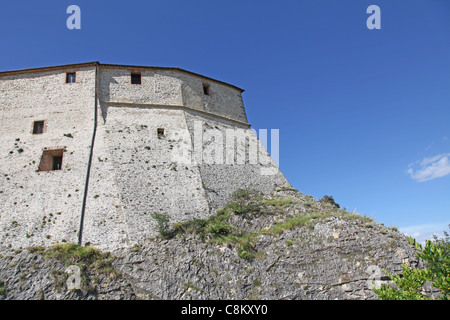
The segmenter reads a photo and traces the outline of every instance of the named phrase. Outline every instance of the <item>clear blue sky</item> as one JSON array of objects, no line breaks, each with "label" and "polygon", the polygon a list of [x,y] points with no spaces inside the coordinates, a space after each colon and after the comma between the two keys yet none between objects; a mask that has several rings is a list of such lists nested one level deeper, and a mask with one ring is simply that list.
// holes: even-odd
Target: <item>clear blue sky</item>
[{"label": "clear blue sky", "polygon": [[[289,1],[241,0],[81,1],[22,1],[2,1],[0,5],[0,70],[6,70],[93,61],[108,63],[179,67],[231,83],[245,89],[244,98],[249,121],[255,129],[280,129],[280,167],[293,186],[302,192],[318,198],[331,194],[342,207],[372,217],[388,226],[395,225],[421,239],[427,232],[447,230],[450,222],[450,0],[327,0]],[[66,9],[71,3],[81,7],[81,30],[68,30]],[[381,30],[368,30],[366,8],[373,3],[381,8]]]}]

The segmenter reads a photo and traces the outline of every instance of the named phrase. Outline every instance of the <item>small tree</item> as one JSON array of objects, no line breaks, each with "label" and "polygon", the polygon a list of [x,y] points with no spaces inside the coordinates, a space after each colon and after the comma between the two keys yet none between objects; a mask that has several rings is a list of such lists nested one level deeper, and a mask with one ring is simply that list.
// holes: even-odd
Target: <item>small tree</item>
[{"label": "small tree", "polygon": [[157,223],[157,228],[159,235],[165,238],[169,237],[171,234],[169,223],[169,217],[167,213],[153,213],[152,216],[156,221]]}]

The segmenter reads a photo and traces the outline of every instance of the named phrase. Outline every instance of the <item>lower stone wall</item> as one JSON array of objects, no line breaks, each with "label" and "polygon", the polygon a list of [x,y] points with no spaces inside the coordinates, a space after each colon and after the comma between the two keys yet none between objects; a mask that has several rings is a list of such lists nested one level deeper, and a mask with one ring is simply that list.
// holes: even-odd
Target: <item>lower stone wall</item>
[{"label": "lower stone wall", "polygon": [[[199,113],[173,108],[120,105],[99,105],[98,122],[94,146],[83,227],[83,243],[89,243],[103,250],[111,250],[139,243],[158,234],[156,220],[152,217],[152,213],[167,213],[172,223],[208,217],[231,200],[231,195],[238,189],[255,189],[269,195],[277,186],[290,186],[287,181],[256,137],[255,133],[246,126],[206,116]],[[22,155],[16,152],[7,159],[16,159],[9,172],[1,172],[3,181],[0,187],[3,211],[0,222],[2,229],[2,244],[12,247],[46,245],[62,241],[77,242],[84,192],[92,131],[91,122],[83,132],[84,146],[77,146],[78,134],[73,138],[64,138],[68,148],[64,154],[63,171],[34,172],[37,164],[23,169],[23,159],[29,162],[38,156],[39,149],[25,151]],[[225,136],[231,129],[238,138],[230,156],[227,149],[230,145]],[[248,158],[252,142],[267,162]],[[240,155],[248,156],[246,160],[240,161]],[[210,161],[221,156],[223,161]],[[39,187],[43,180],[46,188]]]},{"label": "lower stone wall", "polygon": [[[152,217],[152,213],[167,213],[173,223],[208,216],[209,208],[204,192],[198,167],[192,164],[180,164],[173,157],[173,152],[180,144],[188,146],[191,142],[179,136],[180,130],[187,130],[183,111],[151,108],[116,106],[108,106],[106,123],[99,125],[98,135],[93,159],[95,164],[89,194],[88,212],[92,219],[86,221],[86,231],[90,223],[91,235],[87,235],[86,241],[94,242],[101,247],[107,237],[109,246],[118,241],[121,243],[132,244],[157,235],[156,222]],[[158,136],[158,129],[164,129],[164,135]],[[117,231],[122,235],[118,238]],[[111,214],[108,210],[115,212]],[[97,239],[92,241],[87,239]]]}]

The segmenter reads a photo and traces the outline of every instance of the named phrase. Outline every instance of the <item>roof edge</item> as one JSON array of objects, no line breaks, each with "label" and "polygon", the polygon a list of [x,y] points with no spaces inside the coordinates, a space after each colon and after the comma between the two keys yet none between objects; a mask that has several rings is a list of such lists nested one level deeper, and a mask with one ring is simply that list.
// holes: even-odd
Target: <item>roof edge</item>
[{"label": "roof edge", "polygon": [[48,71],[61,69],[79,67],[84,67],[100,65],[100,63],[98,62],[87,62],[85,63],[81,63],[71,64],[61,65],[42,67],[30,68],[13,70],[5,71],[0,71],[0,75],[11,75],[25,73],[31,73],[39,71]]},{"label": "roof edge", "polygon": [[77,68],[93,66],[97,66],[109,68],[134,69],[161,70],[182,72],[205,79],[229,86],[240,91],[242,94],[245,90],[229,83],[206,76],[190,71],[177,67],[171,67],[149,66],[128,65],[114,64],[103,64],[97,61],[90,62],[71,64],[52,66],[32,68],[4,71],[0,71],[0,76],[13,75],[17,74],[39,72],[56,70],[60,69]]},{"label": "roof edge", "polygon": [[146,66],[132,65],[110,64],[105,64],[101,63],[99,64],[101,67],[118,68],[127,68],[125,69],[131,68],[138,69],[159,70],[176,71],[185,73],[203,78],[209,80],[217,82],[234,88],[242,92],[246,91],[245,90],[241,88],[226,82],[219,80],[197,73],[190,71],[177,67],[173,67],[151,66]]}]

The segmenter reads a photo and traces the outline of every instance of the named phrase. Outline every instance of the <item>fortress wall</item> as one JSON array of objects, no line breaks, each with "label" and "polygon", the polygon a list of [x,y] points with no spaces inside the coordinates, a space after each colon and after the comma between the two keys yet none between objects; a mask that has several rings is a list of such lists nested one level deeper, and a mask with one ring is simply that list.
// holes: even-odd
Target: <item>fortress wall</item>
[{"label": "fortress wall", "polygon": [[[202,162],[199,167],[205,189],[211,208],[221,208],[232,200],[232,194],[238,189],[255,189],[268,195],[278,186],[291,186],[288,182],[257,137],[254,131],[244,126],[240,126],[217,118],[200,116],[194,112],[186,112],[187,123],[193,140],[198,141],[199,123],[202,130],[202,135],[203,147]],[[250,140],[259,154],[256,159],[250,160]],[[234,139],[228,138],[230,131],[235,135]],[[229,153],[226,148],[231,148],[231,157],[227,158]]]},{"label": "fortress wall", "polygon": [[[0,147],[0,241],[3,246],[22,247],[33,245],[46,245],[63,240],[76,241],[90,144],[93,126],[95,67],[88,67],[77,70],[71,69],[0,76],[0,129],[2,140]],[[62,170],[42,172],[37,172],[44,148],[63,148]],[[33,121],[45,120],[45,133],[32,135]],[[66,84],[66,71],[77,71],[77,83]],[[71,137],[63,136],[70,133]]]},{"label": "fortress wall", "polygon": [[[211,135],[225,138],[227,130],[232,130],[238,138],[248,137],[258,145],[263,155],[267,154],[248,125],[240,89],[228,85],[181,71],[103,67],[98,68],[98,86],[97,125],[83,227],[83,243],[90,243],[102,249],[109,250],[133,244],[157,235],[156,221],[151,215],[156,212],[169,214],[171,223],[207,217],[217,208],[225,206],[231,199],[231,193],[240,188],[253,188],[269,194],[277,185],[288,185],[287,181],[269,156],[267,164],[247,160],[240,164],[237,154],[246,153],[248,141],[236,143],[236,153],[227,163],[227,142],[223,139],[223,149],[216,149],[218,141],[211,140]],[[23,247],[41,245],[47,246],[60,241],[77,242],[95,115],[95,66],[84,66],[39,70],[0,75],[0,114],[2,143],[0,149],[0,246]],[[38,171],[44,150],[59,149],[63,157],[62,170]],[[45,121],[44,134],[33,134],[33,121]],[[131,85],[131,71],[139,71],[142,75],[142,85]],[[77,83],[66,84],[66,72],[76,72]],[[204,141],[198,145],[196,127],[198,120]],[[222,153],[224,163],[208,161],[217,154]],[[209,85],[209,94],[203,93],[203,84]],[[199,149],[204,161],[197,162]],[[158,135],[158,129],[164,129],[164,135]],[[214,113],[222,117],[209,116],[205,113]],[[273,169],[272,174],[267,174],[267,169]]]},{"label": "fortress wall", "polygon": [[[100,83],[99,87],[100,97],[100,101],[108,102],[176,106],[184,106],[196,110],[204,111],[216,114],[243,122],[247,122],[247,119],[244,106],[242,99],[241,91],[236,88],[198,76],[191,75],[182,72],[162,70],[142,69],[117,69],[106,67],[100,67]],[[136,72],[141,74],[141,85],[131,84],[131,72]],[[206,95],[203,90],[203,84],[209,86],[209,95]]]},{"label": "fortress wall", "polygon": [[[140,104],[167,105],[173,105],[178,106],[182,105],[181,88],[181,83],[173,74],[173,72],[147,69],[129,69],[100,67],[99,100],[106,102],[131,103]],[[131,72],[137,72],[141,74],[141,85],[131,84]]]},{"label": "fortress wall", "polygon": [[[106,111],[106,123],[99,126],[99,132],[104,131],[97,139],[104,139],[103,146],[96,144],[94,158],[93,183],[89,188],[94,191],[89,193],[88,213],[94,220],[109,216],[118,223],[122,221],[130,244],[157,235],[156,222],[151,216],[154,212],[170,214],[171,223],[209,216],[209,210],[198,167],[191,163],[179,163],[178,158],[174,158],[174,152],[179,148],[189,148],[191,143],[183,110],[122,106],[118,105],[110,106],[102,105],[102,109]],[[117,190],[112,198],[108,196],[111,188],[101,189],[102,181],[106,177],[107,181],[116,184]],[[102,238],[97,236],[99,232],[95,231],[96,235],[86,237],[86,242],[97,237],[93,243],[103,242]],[[109,213],[104,201],[115,205],[114,213]],[[157,128],[164,128],[164,136],[157,137]],[[105,164],[115,171],[105,172]],[[109,227],[102,228],[108,238]],[[96,193],[100,197],[93,199]],[[98,157],[103,160],[100,164]]]},{"label": "fortress wall", "polygon": [[[204,111],[222,116],[247,123],[247,118],[242,98],[241,90],[216,82],[209,80],[180,73],[176,75],[182,83],[183,105],[192,109],[197,110]],[[209,85],[209,94],[205,95],[203,91],[203,84]]]}]

